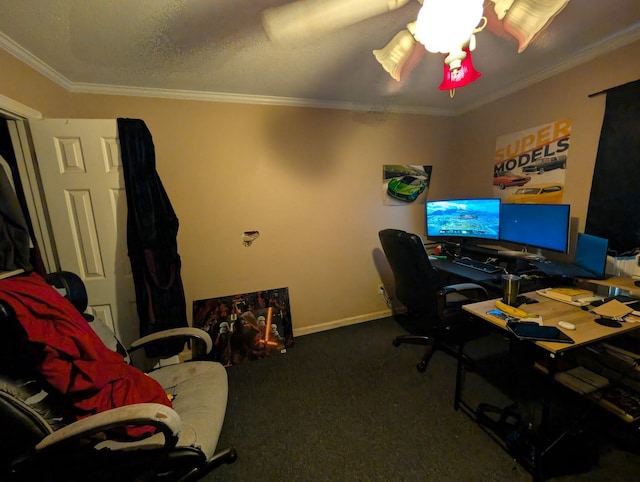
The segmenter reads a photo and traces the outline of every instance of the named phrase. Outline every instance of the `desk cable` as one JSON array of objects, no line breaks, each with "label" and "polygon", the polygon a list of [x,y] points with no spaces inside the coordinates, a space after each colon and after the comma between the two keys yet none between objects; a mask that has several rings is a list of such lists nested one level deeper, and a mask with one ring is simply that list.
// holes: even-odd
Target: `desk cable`
[{"label": "desk cable", "polygon": [[392,310],[393,308],[390,296],[388,294],[386,289],[382,289],[381,294],[385,303],[387,307],[388,308]]}]

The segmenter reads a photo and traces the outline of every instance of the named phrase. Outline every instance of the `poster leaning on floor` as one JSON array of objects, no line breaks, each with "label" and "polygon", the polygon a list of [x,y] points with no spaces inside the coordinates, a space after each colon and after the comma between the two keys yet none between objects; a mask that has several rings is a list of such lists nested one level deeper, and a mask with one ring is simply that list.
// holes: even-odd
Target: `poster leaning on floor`
[{"label": "poster leaning on floor", "polygon": [[271,356],[286,353],[286,349],[293,345],[293,337],[288,288],[278,288],[269,290],[197,300],[193,301],[193,325],[208,332],[214,344],[208,358],[217,361],[227,366],[236,365]]}]

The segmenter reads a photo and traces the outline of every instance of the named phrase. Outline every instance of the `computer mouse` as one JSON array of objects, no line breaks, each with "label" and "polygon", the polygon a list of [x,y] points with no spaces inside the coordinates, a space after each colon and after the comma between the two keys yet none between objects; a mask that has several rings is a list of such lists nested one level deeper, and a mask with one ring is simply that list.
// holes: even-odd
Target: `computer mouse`
[{"label": "computer mouse", "polygon": [[558,326],[567,330],[571,330],[572,331],[576,329],[575,325],[569,322],[565,321],[559,321],[558,324]]},{"label": "computer mouse", "polygon": [[614,328],[618,328],[622,326],[622,324],[618,321],[607,318],[606,318],[601,317],[594,320],[596,323],[601,325]]},{"label": "computer mouse", "polygon": [[635,282],[634,280],[634,284],[636,287],[640,287],[640,280],[636,280]]}]

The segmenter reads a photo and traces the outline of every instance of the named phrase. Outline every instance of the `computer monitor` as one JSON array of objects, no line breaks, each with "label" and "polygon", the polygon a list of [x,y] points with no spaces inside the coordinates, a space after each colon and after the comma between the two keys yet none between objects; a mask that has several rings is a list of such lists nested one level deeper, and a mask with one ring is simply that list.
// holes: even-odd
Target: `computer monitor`
[{"label": "computer monitor", "polygon": [[608,239],[584,233],[578,233],[574,263],[582,267],[604,279],[606,270],[606,263],[608,247]]},{"label": "computer monitor", "polygon": [[494,240],[499,240],[500,206],[502,201],[498,198],[481,198],[477,199],[438,200],[426,202],[426,233],[428,239],[437,238],[474,238]]},{"label": "computer monitor", "polygon": [[500,240],[521,244],[527,246],[565,253],[568,252],[570,218],[570,205],[564,204],[513,204],[505,203],[501,205],[500,216]]}]

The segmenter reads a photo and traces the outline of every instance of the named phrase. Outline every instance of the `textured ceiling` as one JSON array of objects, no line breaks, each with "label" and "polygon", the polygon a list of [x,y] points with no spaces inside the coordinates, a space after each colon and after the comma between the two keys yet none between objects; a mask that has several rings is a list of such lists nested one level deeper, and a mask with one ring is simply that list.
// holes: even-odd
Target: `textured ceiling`
[{"label": "textured ceiling", "polygon": [[481,79],[457,92],[453,99],[437,88],[442,79],[442,55],[424,52],[412,72],[401,82],[394,81],[375,60],[371,50],[382,48],[399,31],[416,18],[420,4],[415,0],[395,11],[374,17],[311,40],[280,46],[269,41],[261,25],[261,12],[268,7],[289,3],[284,0],[1,0],[0,5],[0,46],[12,53],[73,92],[100,92],[292,105],[310,105],[362,109],[381,109],[448,114],[463,112],[592,58],[609,50],[640,39],[640,0],[571,0],[566,7],[523,53],[517,54],[517,41],[502,29],[490,5],[485,10],[489,26],[476,36],[478,45],[473,57],[474,65],[483,74]]}]

